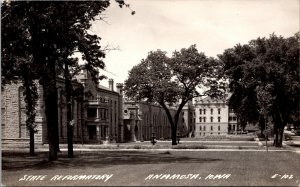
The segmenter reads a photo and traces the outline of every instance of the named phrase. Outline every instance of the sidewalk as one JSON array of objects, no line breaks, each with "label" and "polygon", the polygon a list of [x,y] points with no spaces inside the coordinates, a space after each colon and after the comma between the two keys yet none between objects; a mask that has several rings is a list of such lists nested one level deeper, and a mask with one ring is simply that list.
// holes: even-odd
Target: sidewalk
[{"label": "sidewalk", "polygon": [[[159,141],[153,146],[149,141],[145,142],[118,143],[104,144],[73,144],[73,151],[86,152],[109,151],[172,151],[266,151],[265,146],[258,140],[250,142],[245,141],[225,142],[220,141],[218,142],[214,141],[196,142],[183,141],[176,145],[172,146],[170,141]],[[28,152],[29,148],[28,144],[4,146],[2,145],[2,151],[13,152]],[[299,150],[293,149],[290,145],[284,144],[282,148],[272,147],[268,147],[268,151],[291,151],[295,152]],[[36,145],[35,150],[37,152],[47,152],[49,149],[47,144],[42,145]],[[67,144],[60,144],[60,150],[64,152],[68,148]]]}]

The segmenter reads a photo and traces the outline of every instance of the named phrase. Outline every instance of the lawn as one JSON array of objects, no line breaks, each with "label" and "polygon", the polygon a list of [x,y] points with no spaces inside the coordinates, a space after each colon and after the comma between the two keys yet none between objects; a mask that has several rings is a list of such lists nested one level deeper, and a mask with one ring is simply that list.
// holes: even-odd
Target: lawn
[{"label": "lawn", "polygon": [[[187,186],[216,186],[220,185],[231,186],[300,186],[300,159],[298,154],[287,151],[276,152],[234,151],[181,151],[149,151],[145,150],[137,151],[99,151],[89,152],[79,152],[75,151],[75,158],[67,158],[67,152],[61,152],[59,155],[59,160],[54,162],[47,162],[47,152],[41,152],[33,158],[26,153],[21,153],[3,152],[2,163],[3,167],[2,174],[2,181],[4,185],[15,186],[23,185],[27,186],[62,185],[73,186],[71,185],[90,186],[136,186],[148,185]],[[98,176],[111,175],[112,177],[106,181],[93,179],[83,180],[68,180],[71,177],[81,176],[84,175],[93,175]],[[42,175],[46,176],[43,181],[19,181],[25,175]],[[174,176],[197,176],[197,179],[185,178],[181,179],[176,177],[172,179],[150,178],[155,175],[159,176],[160,174]],[[56,176],[66,176],[66,180],[50,180]],[[214,176],[220,177],[214,179]]]}]

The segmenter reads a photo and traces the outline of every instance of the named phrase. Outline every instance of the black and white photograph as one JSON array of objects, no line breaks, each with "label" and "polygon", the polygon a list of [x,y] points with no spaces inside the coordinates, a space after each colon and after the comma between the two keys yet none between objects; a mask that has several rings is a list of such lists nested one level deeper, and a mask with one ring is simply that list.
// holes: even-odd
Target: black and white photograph
[{"label": "black and white photograph", "polygon": [[92,0],[85,1],[75,0],[31,1],[1,0],[1,182],[1,186],[300,186],[300,4],[300,0]]}]

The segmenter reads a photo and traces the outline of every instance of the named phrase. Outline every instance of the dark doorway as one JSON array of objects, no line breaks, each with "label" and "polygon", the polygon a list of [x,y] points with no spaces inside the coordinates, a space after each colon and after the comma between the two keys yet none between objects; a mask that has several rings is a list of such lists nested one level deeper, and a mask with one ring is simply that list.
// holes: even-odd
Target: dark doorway
[{"label": "dark doorway", "polygon": [[92,125],[93,126],[88,126],[88,128],[89,140],[95,140],[96,138],[96,126]]}]

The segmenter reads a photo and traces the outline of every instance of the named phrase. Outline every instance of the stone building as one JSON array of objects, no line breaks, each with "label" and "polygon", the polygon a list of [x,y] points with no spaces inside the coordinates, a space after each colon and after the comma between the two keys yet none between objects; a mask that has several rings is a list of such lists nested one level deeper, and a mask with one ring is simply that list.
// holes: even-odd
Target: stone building
[{"label": "stone building", "polygon": [[226,95],[224,99],[213,99],[210,97],[200,98],[196,98],[195,100],[196,124],[195,137],[200,137],[212,135],[217,135],[236,134],[240,130],[238,124],[238,120],[236,115],[233,110],[229,108],[228,103],[228,95]]},{"label": "stone building", "polygon": [[[18,142],[29,142],[29,131],[26,125],[26,110],[23,92],[24,90],[21,83],[16,83],[2,86],[1,95],[1,113],[2,122],[1,126],[2,130],[1,138],[3,143]],[[41,85],[37,84],[37,88],[39,97],[37,103],[36,109],[35,128],[36,131],[35,136],[35,143],[40,144],[47,143],[47,127],[45,113],[45,107],[43,97],[43,90]],[[61,79],[57,79],[58,103],[58,117],[59,121],[58,125],[60,142],[63,143],[67,141],[66,113],[66,106],[64,94],[64,81]],[[74,129],[73,138],[74,142],[82,142],[82,134],[81,130],[83,125],[82,122],[82,116],[83,104],[74,99],[72,101],[72,115],[74,123]],[[79,83],[73,82],[73,86],[75,89],[81,86]]]},{"label": "stone building", "polygon": [[[94,83],[89,75],[86,71],[82,71],[72,83],[73,88],[82,90],[82,94],[72,99],[72,116],[74,124],[73,129],[73,139],[74,143],[100,143],[112,141],[119,142],[124,142],[124,131],[122,111],[122,90],[123,84],[117,84],[117,91],[114,91],[114,87],[113,80],[109,80],[109,88],[104,87]],[[29,142],[29,132],[25,124],[26,118],[26,111],[22,85],[19,83],[17,84],[11,84],[3,86],[1,92],[1,114],[2,122],[1,126],[2,130],[1,138],[3,143],[20,142]],[[67,117],[66,113],[67,109],[63,79],[57,78],[58,106],[58,123],[59,139],[60,143],[67,143]],[[35,142],[38,144],[42,144],[47,143],[47,129],[43,96],[43,91],[42,86],[38,84],[38,93],[39,97],[37,103],[36,109],[37,113],[35,121],[36,130],[35,137]]]},{"label": "stone building", "polygon": [[190,101],[183,107],[182,112],[182,118],[183,132],[182,136],[185,137],[194,137],[195,127],[195,108],[193,104],[193,101]]},{"label": "stone building", "polygon": [[84,106],[83,117],[85,126],[83,127],[84,141],[88,143],[107,142],[111,141],[116,142],[123,142],[124,140],[122,108],[122,104],[123,100],[122,95],[123,84],[117,84],[117,91],[114,90],[114,81],[111,79],[109,79],[109,88],[99,85],[95,85],[90,76],[85,70],[77,78],[82,84],[84,88],[83,104]]},{"label": "stone building", "polygon": [[222,100],[223,99],[213,99],[209,97],[205,97],[207,98],[197,98],[196,97],[195,102],[196,124],[195,137],[198,137],[212,135],[226,135],[228,132],[228,106],[226,103],[226,99]]},{"label": "stone building", "polygon": [[[150,140],[153,132],[156,138],[157,139],[171,139],[171,127],[168,119],[164,109],[160,105],[149,104],[144,102],[124,101],[123,112],[125,135],[125,141],[139,141]],[[178,123],[177,132],[181,134],[184,127],[182,124],[182,116],[181,114]],[[173,117],[176,111],[174,107],[174,109],[170,108],[170,112]]]}]

